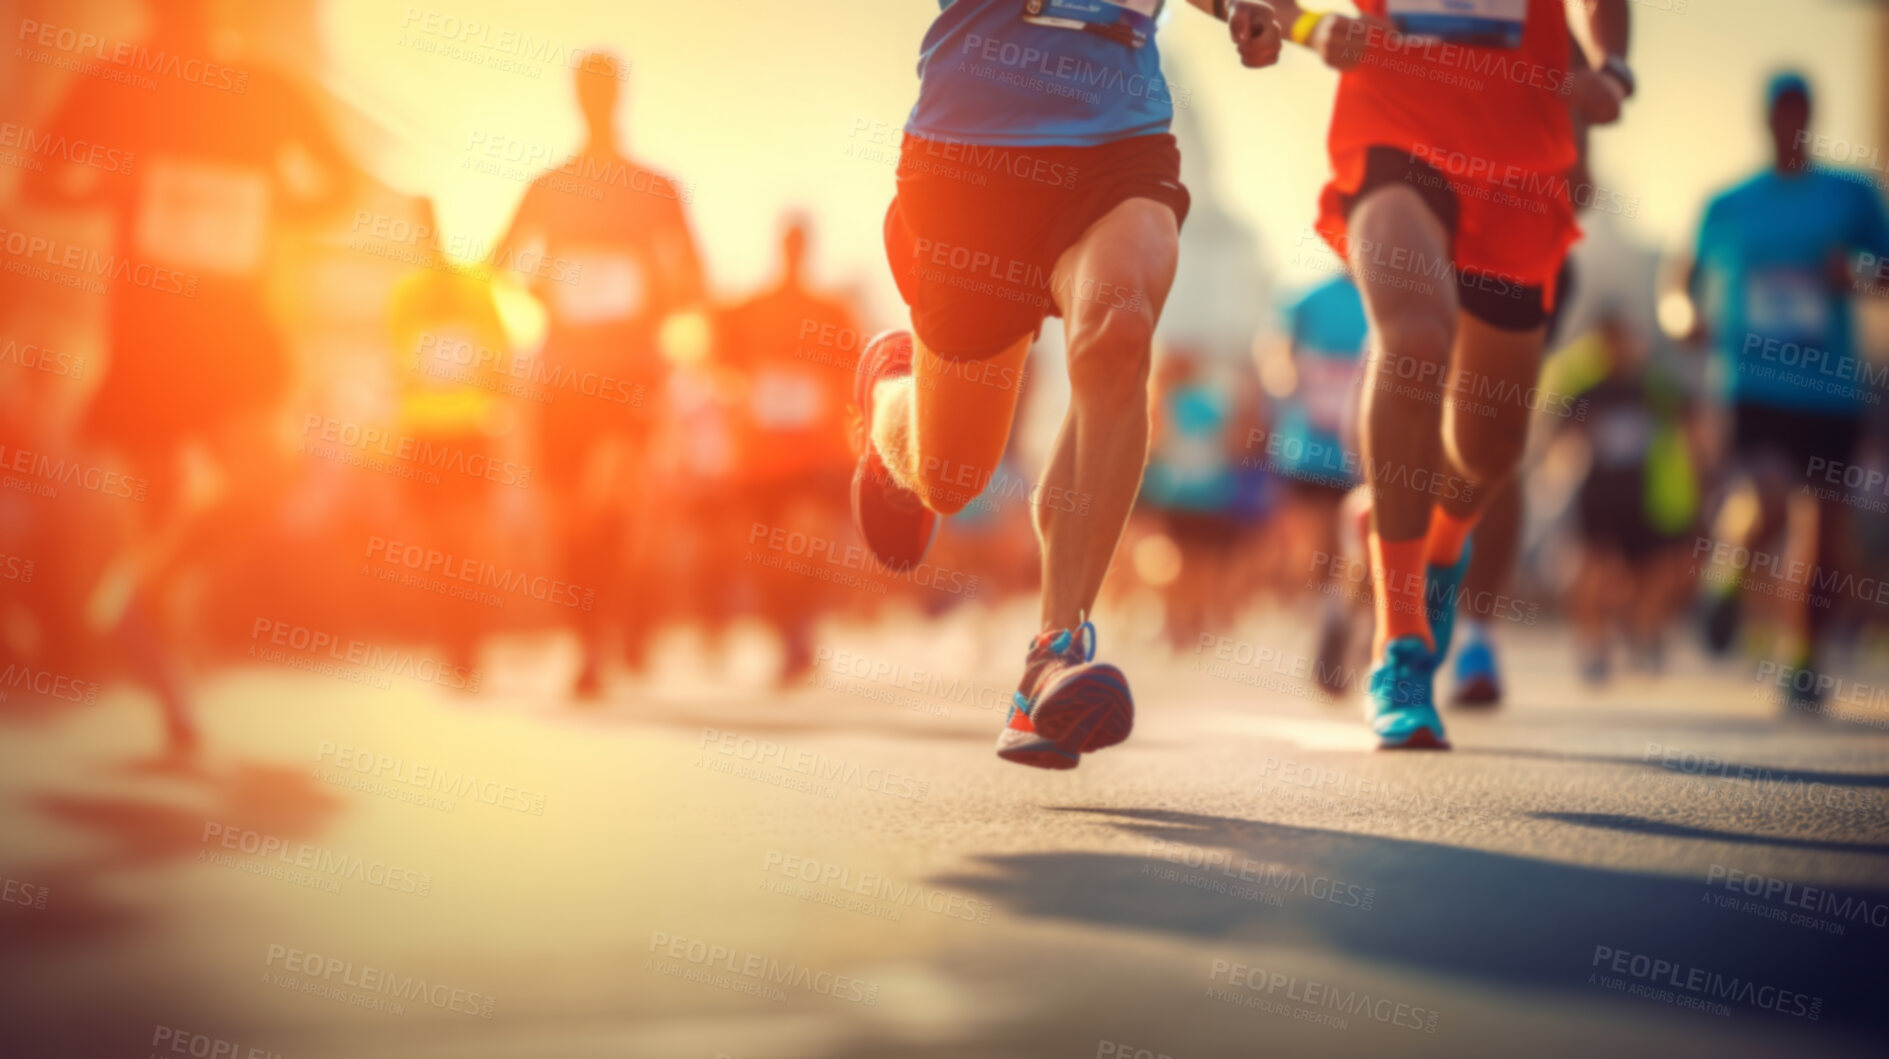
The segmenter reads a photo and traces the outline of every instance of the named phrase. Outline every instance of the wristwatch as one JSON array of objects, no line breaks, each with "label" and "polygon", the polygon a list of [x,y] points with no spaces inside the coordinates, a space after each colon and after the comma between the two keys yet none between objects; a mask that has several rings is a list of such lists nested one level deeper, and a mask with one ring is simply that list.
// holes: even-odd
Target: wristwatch
[{"label": "wristwatch", "polygon": [[1613,77],[1621,87],[1625,98],[1631,98],[1635,93],[1636,81],[1631,69],[1623,58],[1616,54],[1609,54],[1598,72]]}]

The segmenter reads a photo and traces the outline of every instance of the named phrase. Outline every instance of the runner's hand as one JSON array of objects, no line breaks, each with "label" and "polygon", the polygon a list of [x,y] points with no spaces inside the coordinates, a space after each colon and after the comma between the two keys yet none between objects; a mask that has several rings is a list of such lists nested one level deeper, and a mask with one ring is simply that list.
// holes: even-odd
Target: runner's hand
[{"label": "runner's hand", "polygon": [[1274,65],[1280,57],[1283,39],[1273,10],[1268,4],[1254,0],[1237,0],[1228,17],[1231,36],[1238,49],[1243,65],[1250,68],[1261,68]]},{"label": "runner's hand", "polygon": [[1615,78],[1586,68],[1571,73],[1572,88],[1570,94],[1570,103],[1575,111],[1593,125],[1609,125],[1619,120],[1626,95],[1623,87]]},{"label": "runner's hand", "polygon": [[1390,23],[1378,18],[1358,18],[1332,13],[1325,17],[1309,40],[1309,47],[1331,68],[1342,71],[1354,68],[1364,60],[1375,29],[1379,40],[1394,30]]}]

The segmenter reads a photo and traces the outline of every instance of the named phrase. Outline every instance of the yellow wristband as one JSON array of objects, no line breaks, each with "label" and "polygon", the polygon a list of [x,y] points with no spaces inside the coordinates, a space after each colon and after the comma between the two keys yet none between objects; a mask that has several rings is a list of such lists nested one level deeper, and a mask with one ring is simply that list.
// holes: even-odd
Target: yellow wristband
[{"label": "yellow wristband", "polygon": [[1293,24],[1289,37],[1295,43],[1309,47],[1311,38],[1329,12],[1304,10]]}]

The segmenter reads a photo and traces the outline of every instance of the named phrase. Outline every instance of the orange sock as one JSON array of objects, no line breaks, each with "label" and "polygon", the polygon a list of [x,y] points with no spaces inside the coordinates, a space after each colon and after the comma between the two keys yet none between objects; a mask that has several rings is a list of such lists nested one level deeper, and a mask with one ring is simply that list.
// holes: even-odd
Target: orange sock
[{"label": "orange sock", "polygon": [[1373,661],[1382,661],[1386,645],[1391,641],[1406,636],[1419,636],[1434,649],[1434,642],[1425,611],[1424,598],[1427,540],[1423,538],[1404,541],[1385,541],[1373,533],[1368,540],[1374,589],[1375,629],[1372,652]]},{"label": "orange sock", "polygon": [[1454,566],[1460,558],[1468,538],[1478,521],[1479,515],[1460,518],[1451,514],[1440,506],[1436,506],[1432,512],[1426,540],[1428,564],[1445,568]]}]

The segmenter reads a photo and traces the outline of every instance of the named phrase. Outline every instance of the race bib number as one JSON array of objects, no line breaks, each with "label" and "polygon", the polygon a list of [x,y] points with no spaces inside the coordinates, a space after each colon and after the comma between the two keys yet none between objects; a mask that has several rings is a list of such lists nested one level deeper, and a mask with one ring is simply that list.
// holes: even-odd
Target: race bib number
[{"label": "race bib number", "polygon": [[822,394],[815,380],[804,374],[763,369],[757,373],[753,383],[750,398],[750,410],[756,424],[766,431],[800,431],[818,423],[823,407]]},{"label": "race bib number", "polygon": [[1746,292],[1747,323],[1752,331],[1770,337],[1818,344],[1826,339],[1833,320],[1832,296],[1821,274],[1813,270],[1787,268],[1755,269],[1747,278]]},{"label": "race bib number", "polygon": [[270,180],[261,169],[160,155],[144,165],[134,225],[134,243],[141,258],[182,271],[248,278],[258,273],[263,261],[272,209]]},{"label": "race bib number", "polygon": [[578,249],[566,255],[575,267],[575,281],[551,284],[553,299],[560,321],[569,325],[590,326],[632,319],[642,312],[647,297],[646,280],[642,266],[634,256],[622,251],[594,249]]},{"label": "race bib number", "polygon": [[1406,35],[1438,39],[1450,43],[1466,46],[1515,50],[1522,45],[1527,17],[1528,0],[1387,0],[1386,12],[1398,31]]},{"label": "race bib number", "polygon": [[1355,388],[1359,373],[1359,362],[1354,359],[1303,354],[1299,359],[1299,381],[1295,397],[1305,409],[1312,426],[1329,434],[1338,434],[1355,399]]},{"label": "race bib number", "polygon": [[1154,32],[1156,20],[1166,0],[1024,0],[1022,20],[1031,24],[1094,33],[1137,48],[1143,47]]}]

